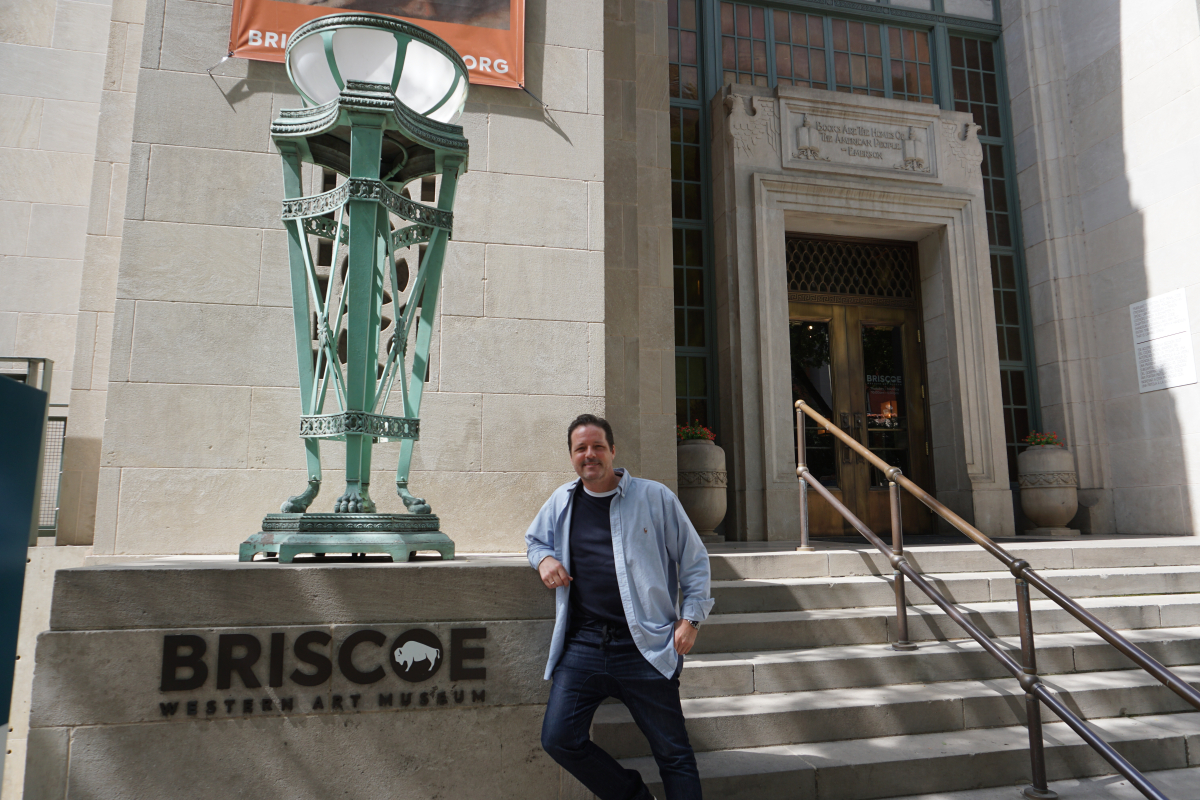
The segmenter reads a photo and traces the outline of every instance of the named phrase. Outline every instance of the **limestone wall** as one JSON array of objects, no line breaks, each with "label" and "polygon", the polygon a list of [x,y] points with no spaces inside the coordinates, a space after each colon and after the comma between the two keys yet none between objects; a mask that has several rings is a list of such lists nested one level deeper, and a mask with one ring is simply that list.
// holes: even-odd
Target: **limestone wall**
[{"label": "limestone wall", "polygon": [[[299,104],[281,65],[233,59],[207,74],[225,52],[231,6],[198,0],[152,0],[147,6],[120,257],[95,528],[97,554],[227,553],[304,481],[302,448],[295,434],[299,414],[284,233],[278,221],[282,168],[267,133],[278,110]],[[519,549],[524,528],[553,487],[571,476],[565,450],[565,425],[576,413],[605,410],[605,248],[602,11],[597,1],[569,3],[531,2],[527,8],[528,86],[549,107],[546,111],[522,92],[473,86],[462,122],[471,143],[470,170],[461,184],[416,458],[411,488],[429,499],[461,551]],[[380,511],[403,509],[393,490],[396,446],[377,447],[372,485]],[[328,444],[326,482],[313,510],[323,510],[340,494],[337,446]]]},{"label": "limestone wall", "polygon": [[51,403],[68,403],[72,378],[74,347],[91,179],[111,2],[85,2],[81,0],[6,0],[0,4],[0,73],[4,79],[0,92],[0,286],[0,356],[51,357],[56,363]]},{"label": "limestone wall", "polygon": [[1193,338],[1200,322],[1200,279],[1192,264],[1197,236],[1194,223],[1200,204],[1200,177],[1193,165],[1200,100],[1194,77],[1200,64],[1200,26],[1192,0],[1058,2],[1054,0],[1005,0],[1002,13],[1031,304],[1044,428],[1063,433],[1077,456],[1083,508],[1075,523],[1093,532],[1194,533],[1200,520],[1200,428],[1194,418],[1200,391],[1196,384],[1143,393],[1139,389],[1129,305],[1173,290],[1186,289]]},{"label": "limestone wall", "polygon": [[[85,235],[107,220],[95,217],[95,197],[109,193],[108,176],[93,182],[93,161],[104,96],[136,74],[136,59],[125,61],[123,34],[117,49],[110,34],[110,18],[122,19],[136,14],[137,0],[7,0],[0,5],[0,134],[0,303],[0,356],[50,357],[55,363],[51,402],[60,405],[51,414],[68,416],[68,435],[95,427],[95,408],[73,403],[72,386],[92,380],[93,351],[80,351],[75,341],[79,317],[94,337],[97,325],[95,306],[86,299],[94,287],[85,264],[90,257]],[[60,484],[59,530],[67,535],[59,541],[72,544],[79,514],[80,474],[68,470]],[[64,465],[78,460],[77,450],[69,440],[64,447]],[[89,492],[94,500],[96,469],[92,470]],[[99,451],[98,433],[92,450]]]}]

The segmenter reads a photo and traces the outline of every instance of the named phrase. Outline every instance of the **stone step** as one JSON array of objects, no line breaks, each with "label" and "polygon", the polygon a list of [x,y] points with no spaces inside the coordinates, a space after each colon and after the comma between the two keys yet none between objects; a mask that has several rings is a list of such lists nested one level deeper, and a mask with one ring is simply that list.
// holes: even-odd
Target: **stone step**
[{"label": "stone step", "polygon": [[[1179,536],[1148,536],[1135,539],[1094,539],[1086,537],[1065,542],[1000,542],[1014,557],[1026,559],[1038,570],[1065,569],[1094,569],[1118,567],[1188,566],[1200,563],[1200,538]],[[846,537],[846,547],[807,553],[789,551],[741,553],[718,550],[709,554],[713,580],[768,579],[891,574],[892,570],[885,557],[861,539]],[[919,571],[934,574],[965,572],[995,572],[1001,564],[976,544],[911,546],[905,554]],[[911,537],[910,542],[919,542],[920,537]]]},{"label": "stone step", "polygon": [[[1005,727],[741,749],[697,753],[697,758],[705,796],[709,800],[877,800],[896,796],[1015,785],[1029,781],[1028,735],[1024,726]],[[1200,712],[1096,720],[1092,728],[1142,771],[1181,769],[1200,764]],[[1062,722],[1043,726],[1049,780],[1110,774],[1114,769]],[[654,759],[640,757],[622,760],[624,767],[638,769],[657,798],[665,797]]]},{"label": "stone step", "polygon": [[[682,702],[691,744],[699,752],[838,740],[859,739],[1021,725],[1025,718],[1024,694],[1015,678],[975,680],[689,699]],[[1078,714],[1087,720],[1191,711],[1192,707],[1145,672],[1137,669],[1047,676],[1044,680]],[[625,705],[606,705],[597,710],[592,733],[597,744],[617,758],[650,755],[649,747]],[[1200,686],[1200,666],[1179,666],[1174,670],[1181,679]],[[1044,708],[1043,718],[1048,722],[1058,719]]]},{"label": "stone step", "polygon": [[[810,691],[838,688],[959,680],[1005,678],[1008,674],[998,661],[972,640],[964,639],[947,642],[924,642],[914,651],[895,651],[887,645],[876,644],[742,653],[713,653],[688,656],[680,681],[681,695],[685,698],[780,692]],[[1132,668],[1132,662],[1091,631],[1079,633],[1047,634],[1036,637],[1039,670],[1043,675]],[[1200,663],[1200,627],[1121,631],[1123,635],[1168,667]],[[1007,636],[999,641],[1019,659],[1019,638]]]},{"label": "stone step", "polygon": [[[893,578],[890,574],[837,577],[758,579],[712,582],[712,593],[716,602],[714,614],[747,613],[887,605],[894,602]],[[1114,567],[1080,570],[1045,570],[1040,574],[1072,598],[1090,597],[1200,593],[1200,565],[1168,567]],[[924,576],[952,602],[962,603],[1015,600],[1015,579],[1006,571]],[[911,604],[925,604],[929,602],[923,592],[908,581],[906,585],[906,596]],[[1032,590],[1034,597],[1044,597],[1040,592]]]},{"label": "stone step", "polygon": [[[1143,800],[1144,796],[1124,778],[1115,773],[1111,775],[1092,776],[1048,782],[1048,788],[1057,793],[1059,800]],[[1200,797],[1196,790],[1200,785],[1200,766],[1183,769],[1154,771],[1143,774],[1151,783],[1169,797],[1183,800]],[[911,795],[889,800],[1018,800],[1023,786],[1005,786],[993,788]]]},{"label": "stone step", "polygon": [[[873,607],[715,615],[707,621],[696,643],[695,653],[736,653],[750,651],[779,650],[858,644],[885,643],[895,640],[895,607]],[[1078,604],[1115,629],[1129,630],[1200,625],[1200,595],[1183,594],[1122,597],[1080,598]],[[932,605],[913,605],[907,612],[911,641],[945,641],[964,638],[966,634],[937,607]],[[1019,633],[1015,602],[959,603],[960,608],[976,626],[993,636],[1014,636]],[[1035,633],[1041,634],[1085,631],[1086,627],[1049,600],[1035,600],[1031,603]]]}]

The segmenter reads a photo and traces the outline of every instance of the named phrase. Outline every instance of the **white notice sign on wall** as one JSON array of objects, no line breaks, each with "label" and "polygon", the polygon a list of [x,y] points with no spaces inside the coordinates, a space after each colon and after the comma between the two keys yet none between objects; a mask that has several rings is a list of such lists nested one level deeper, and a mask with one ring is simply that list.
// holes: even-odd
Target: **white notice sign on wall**
[{"label": "white notice sign on wall", "polygon": [[1184,290],[1177,290],[1131,305],[1130,310],[1138,369],[1139,391],[1144,392],[1197,383],[1195,363],[1185,294]]}]

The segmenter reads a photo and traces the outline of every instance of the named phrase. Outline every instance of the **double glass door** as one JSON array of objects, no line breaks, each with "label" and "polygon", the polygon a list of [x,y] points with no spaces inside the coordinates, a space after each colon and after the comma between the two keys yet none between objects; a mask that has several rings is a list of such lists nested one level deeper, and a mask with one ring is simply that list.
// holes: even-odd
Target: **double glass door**
[{"label": "double glass door", "polygon": [[[931,484],[918,309],[828,302],[789,302],[793,402],[801,399],[889,464],[927,489]],[[883,473],[805,416],[806,459],[811,473],[874,531],[887,539],[891,530],[888,482]],[[809,513],[811,535],[858,535],[826,501],[810,490]],[[932,516],[918,500],[902,491],[902,514],[906,533],[932,532]]]}]

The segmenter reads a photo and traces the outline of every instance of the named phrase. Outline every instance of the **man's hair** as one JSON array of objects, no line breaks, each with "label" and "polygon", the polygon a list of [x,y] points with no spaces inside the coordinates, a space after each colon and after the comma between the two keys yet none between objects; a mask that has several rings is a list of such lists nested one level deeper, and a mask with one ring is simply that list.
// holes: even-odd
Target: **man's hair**
[{"label": "man's hair", "polygon": [[570,450],[572,446],[572,436],[575,429],[585,426],[595,426],[600,428],[604,431],[607,442],[610,449],[614,449],[614,437],[612,428],[610,424],[606,419],[590,414],[585,413],[575,418],[570,424],[568,428],[568,449]]}]

